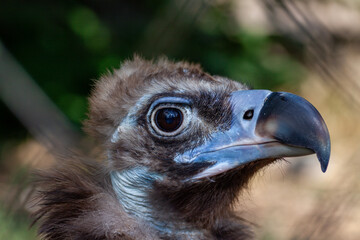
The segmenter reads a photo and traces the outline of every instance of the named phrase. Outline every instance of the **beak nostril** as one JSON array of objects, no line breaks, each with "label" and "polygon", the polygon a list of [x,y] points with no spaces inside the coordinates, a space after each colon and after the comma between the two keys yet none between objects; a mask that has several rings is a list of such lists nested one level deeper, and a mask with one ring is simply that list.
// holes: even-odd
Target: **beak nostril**
[{"label": "beak nostril", "polygon": [[254,110],[252,109],[250,110],[248,110],[244,113],[243,118],[245,120],[251,120],[252,119],[254,114]]}]

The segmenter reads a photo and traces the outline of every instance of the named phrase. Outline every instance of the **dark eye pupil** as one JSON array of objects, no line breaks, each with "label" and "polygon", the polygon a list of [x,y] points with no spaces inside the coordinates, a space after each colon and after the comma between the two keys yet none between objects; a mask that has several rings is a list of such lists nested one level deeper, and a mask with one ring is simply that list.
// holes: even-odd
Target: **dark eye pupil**
[{"label": "dark eye pupil", "polygon": [[243,118],[246,120],[251,120],[253,116],[254,112],[253,110],[247,110],[244,114]]},{"label": "dark eye pupil", "polygon": [[163,108],[159,110],[156,113],[155,119],[157,127],[161,130],[166,132],[170,132],[174,131],[180,127],[182,123],[183,119],[182,112],[179,110],[175,108]]}]

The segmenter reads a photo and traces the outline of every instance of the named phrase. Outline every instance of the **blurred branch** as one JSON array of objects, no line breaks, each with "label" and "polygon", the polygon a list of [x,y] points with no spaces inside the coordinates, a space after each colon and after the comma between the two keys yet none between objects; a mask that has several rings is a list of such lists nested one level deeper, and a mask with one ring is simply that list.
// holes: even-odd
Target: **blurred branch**
[{"label": "blurred branch", "polygon": [[189,30],[194,23],[199,19],[208,8],[213,0],[205,1],[207,0],[198,0],[194,1],[186,0],[180,0],[178,1],[169,1],[168,3],[149,24],[140,47],[141,52],[149,52],[154,55],[161,54],[165,52],[174,51],[175,48],[183,43]]},{"label": "blurred branch", "polygon": [[358,94],[360,87],[349,70],[347,62],[341,57],[342,44],[338,44],[340,37],[344,38],[343,41],[346,41],[344,34],[337,34],[330,31],[326,25],[319,20],[309,2],[281,0],[262,0],[262,2],[272,25],[277,31],[301,44],[305,49],[305,53],[308,54],[306,61],[309,65],[309,67],[314,69],[321,75],[324,82],[332,85],[335,89],[340,90],[341,95],[354,104],[354,106],[360,107],[360,99]]},{"label": "blurred branch", "polygon": [[51,151],[59,153],[71,147],[73,147],[79,137],[79,135],[74,129],[66,118],[24,70],[10,54],[0,42],[0,97],[8,107],[16,116],[34,137]]}]

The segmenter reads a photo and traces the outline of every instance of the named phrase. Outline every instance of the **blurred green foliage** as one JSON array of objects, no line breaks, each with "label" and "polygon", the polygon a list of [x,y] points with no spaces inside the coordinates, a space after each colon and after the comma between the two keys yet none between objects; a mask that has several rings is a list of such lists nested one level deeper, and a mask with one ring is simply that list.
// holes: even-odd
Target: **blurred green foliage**
[{"label": "blurred green foliage", "polygon": [[[50,1],[40,0],[2,0],[0,4],[0,37],[4,44],[50,97],[78,128],[86,115],[87,102],[86,97],[89,93],[92,83],[92,79],[96,79],[108,69],[118,68],[122,60],[132,57],[133,53],[137,53],[149,59],[161,55],[166,55],[172,59],[199,62],[208,71],[213,74],[222,75],[245,82],[254,88],[268,88],[273,89],[285,83],[296,83],[302,76],[303,71],[301,65],[285,51],[278,51],[286,40],[279,36],[274,36],[251,29],[240,28],[232,12],[232,1],[224,1],[220,3],[204,1],[172,1],[166,0],[148,1],[117,1],[113,0],[99,1],[94,0],[72,1],[54,0]],[[8,116],[0,120],[9,127],[1,130],[1,138],[11,138],[20,124],[12,117]],[[8,110],[0,104],[2,115],[9,115]]]},{"label": "blurred green foliage", "polygon": [[24,218],[24,213],[20,213],[12,214],[8,213],[4,208],[0,207],[0,239],[5,240],[33,240],[37,239],[36,236],[36,230],[35,228],[29,229],[29,220],[26,218]]}]

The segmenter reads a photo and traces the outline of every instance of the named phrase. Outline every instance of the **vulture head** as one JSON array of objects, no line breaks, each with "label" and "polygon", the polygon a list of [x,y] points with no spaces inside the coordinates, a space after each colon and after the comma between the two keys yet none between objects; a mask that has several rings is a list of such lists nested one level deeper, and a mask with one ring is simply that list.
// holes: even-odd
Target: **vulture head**
[{"label": "vulture head", "polygon": [[[105,150],[106,162],[93,167],[66,168],[42,176],[43,186],[52,181],[41,193],[39,210],[36,216],[41,219],[40,232],[49,239],[68,239],[69,235],[95,239],[246,239],[252,236],[244,220],[234,214],[232,206],[253,175],[262,168],[284,157],[301,156],[315,153],[320,163],[322,171],[326,171],[330,153],[330,142],[328,130],[320,114],[308,101],[291,93],[262,90],[249,90],[246,86],[223,77],[208,75],[197,65],[182,62],[174,63],[163,58],[153,63],[136,57],[131,61],[125,62],[120,69],[103,77],[97,82],[90,99],[89,119],[85,123],[86,131],[97,138]],[[90,231],[88,226],[94,226]]]}]

